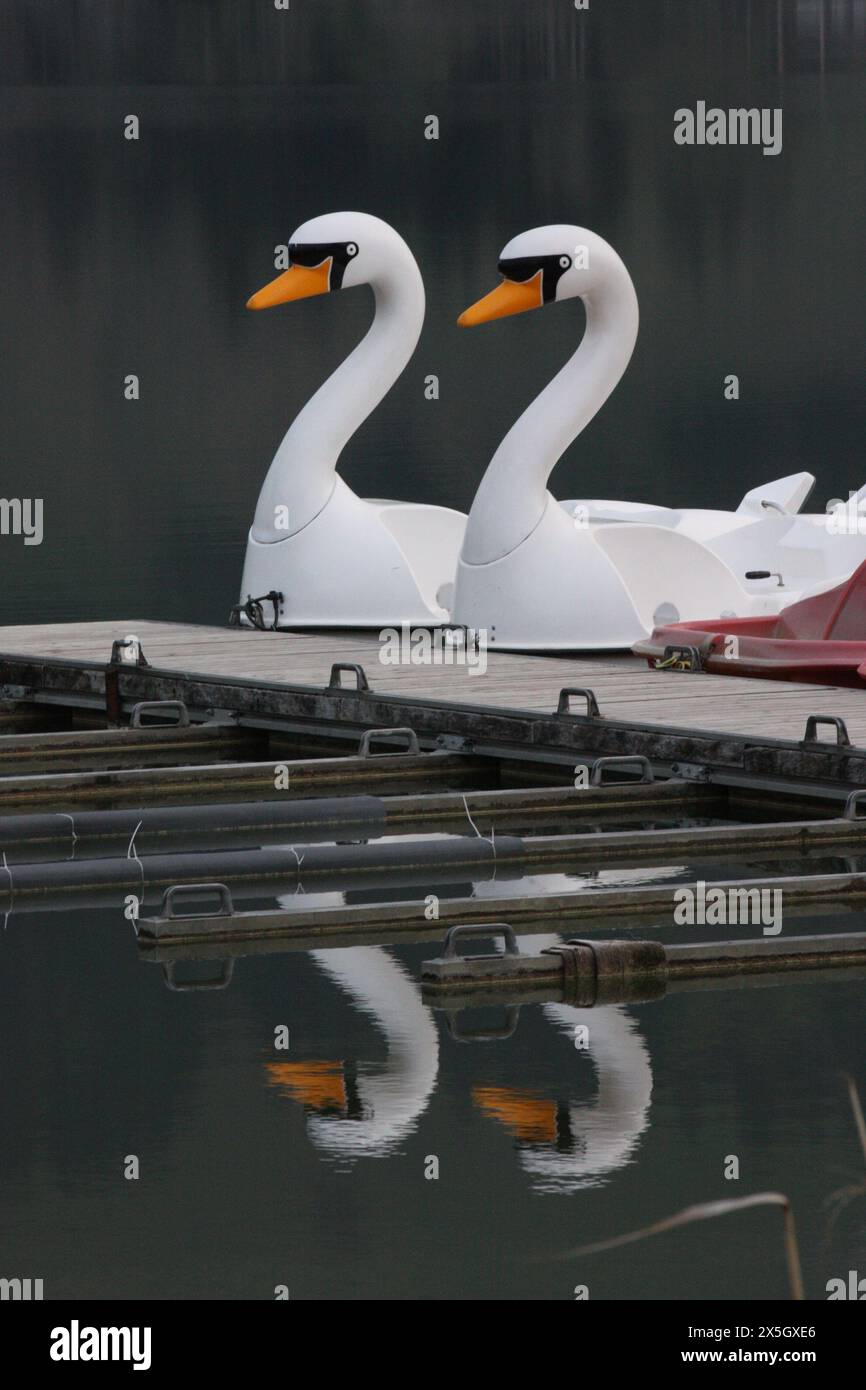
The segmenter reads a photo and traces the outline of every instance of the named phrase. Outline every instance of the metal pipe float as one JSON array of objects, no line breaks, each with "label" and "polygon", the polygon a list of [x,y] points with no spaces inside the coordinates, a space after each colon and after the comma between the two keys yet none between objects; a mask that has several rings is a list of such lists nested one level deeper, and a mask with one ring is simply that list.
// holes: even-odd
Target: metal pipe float
[{"label": "metal pipe float", "polygon": [[[804,857],[821,852],[866,850],[866,818],[846,817],[807,822],[709,826],[654,830],[624,830],[544,836],[486,838],[476,825],[462,798],[450,798],[446,809],[453,816],[460,805],[475,834],[428,841],[420,839],[393,845],[375,843],[341,850],[346,862],[334,850],[313,852],[306,844],[294,847],[305,851],[306,876],[322,873],[337,875],[344,867],[352,873],[424,866],[433,873],[440,862],[445,868],[461,865],[468,873],[490,862],[539,871],[570,872],[581,867],[654,865],[738,859],[746,852],[751,857]],[[263,825],[287,833],[304,822],[288,801],[279,814],[231,807],[231,831]],[[230,852],[219,858],[216,851],[208,855],[206,878],[234,881],[241,871]],[[363,827],[365,816],[371,833],[384,828],[384,811],[371,798],[346,826]],[[307,815],[307,822],[324,833],[339,820],[338,806],[328,804],[318,822],[315,813]],[[580,806],[579,792],[570,801],[548,791],[540,793],[541,804]],[[74,848],[74,817],[64,818],[73,824],[64,828],[59,821],[50,829]],[[204,826],[207,812],[194,807],[192,816],[174,815],[187,829],[199,815]],[[33,818],[29,823],[36,838],[48,828],[43,818]],[[199,879],[194,866],[186,863],[176,877],[181,882],[190,871]],[[517,794],[509,793],[501,804],[520,805]],[[120,818],[124,833],[136,829],[126,816]],[[96,815],[96,834],[102,833],[107,822]],[[254,855],[268,851],[247,850],[247,864],[255,864]],[[148,863],[157,874],[163,871],[152,862],[158,856],[148,856]],[[424,798],[420,798],[413,813],[424,812]],[[100,882],[98,870],[93,869],[93,882]],[[278,876],[267,868],[264,879]],[[9,848],[0,834],[0,850]]]},{"label": "metal pipe float", "polygon": [[341,845],[297,844],[289,847],[185,854],[149,855],[143,860],[129,851],[126,858],[29,862],[14,864],[14,886],[5,890],[18,900],[38,893],[76,895],[105,888],[128,892],[145,885],[149,890],[174,884],[219,881],[251,892],[297,888],[342,891],[363,888],[381,881],[400,885],[445,882],[507,874],[515,878],[528,870],[568,873],[581,866],[658,864],[733,858],[737,850],[766,855],[796,854],[798,858],[818,849],[866,847],[866,820],[854,817],[806,823],[707,827],[654,831],[628,831],[532,837],[473,835]]},{"label": "metal pipe float", "polygon": [[[704,812],[725,810],[725,794],[709,788],[673,782],[666,784],[668,796],[654,796],[650,802],[639,796],[620,795],[621,787],[597,788],[590,793],[562,787],[383,797],[358,796],[148,808],[81,811],[74,813],[0,816],[0,851],[8,854],[84,856],[84,851],[124,849],[135,831],[139,853],[191,845],[226,837],[256,845],[265,837],[292,835],[308,842],[359,837],[370,838],[412,831],[461,833],[480,818],[485,828],[554,817],[623,814],[644,816],[662,807],[670,811],[684,807]],[[624,791],[638,793],[648,788],[635,786]]]},{"label": "metal pipe float", "polygon": [[124,854],[133,836],[137,852],[142,855],[230,837],[234,846],[247,842],[256,847],[275,835],[312,842],[340,838],[373,838],[385,833],[385,800],[371,796],[360,796],[174,806],[148,809],[79,811],[75,813],[0,816],[0,850],[10,859],[24,851],[28,858],[42,856],[87,858],[96,853]]},{"label": "metal pipe float", "polygon": [[31,908],[61,909],[77,905],[121,905],[125,894],[133,893],[142,901],[153,901],[154,895],[174,886],[220,883],[255,897],[295,891],[351,891],[379,887],[458,882],[520,876],[521,840],[500,836],[495,845],[480,837],[454,837],[446,841],[378,842],[373,844],[313,845],[207,853],[161,855],[24,863],[0,866],[0,911],[11,912]]}]

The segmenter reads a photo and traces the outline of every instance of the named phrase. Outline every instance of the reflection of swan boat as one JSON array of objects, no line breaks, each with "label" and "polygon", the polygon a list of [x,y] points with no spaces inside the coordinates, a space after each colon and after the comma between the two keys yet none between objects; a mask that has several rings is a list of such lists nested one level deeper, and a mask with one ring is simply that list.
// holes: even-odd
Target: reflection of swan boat
[{"label": "reflection of swan boat", "polygon": [[379,946],[312,951],[316,964],[373,1019],[388,1041],[387,1059],[382,1067],[349,1070],[344,1063],[335,1061],[273,1062],[266,1064],[269,1083],[307,1107],[307,1129],[316,1146],[334,1156],[383,1156],[398,1146],[416,1127],[434,1089],[438,1072],[438,1034],[429,1010],[421,1003],[419,990],[398,961]]},{"label": "reflection of swan boat", "polygon": [[[376,1071],[351,1069],[340,1061],[268,1062],[266,1068],[269,1084],[306,1107],[308,1132],[318,1148],[335,1157],[386,1156],[413,1132],[427,1107],[438,1076],[438,1035],[429,1010],[420,1003],[419,991],[398,962],[380,947],[358,947],[312,952],[317,964],[374,1019],[389,1043],[386,1064]],[[573,1046],[576,1027],[585,1026],[590,1034],[586,1053],[596,1068],[598,1086],[594,1101],[567,1104],[531,1091],[507,1087],[477,1087],[473,1093],[476,1106],[502,1123],[520,1142],[520,1162],[540,1191],[563,1191],[591,1185],[627,1163],[646,1124],[652,1086],[649,1056],[630,1016],[623,1008],[578,1009],[568,1005],[545,1004],[545,1015]],[[531,937],[534,951],[559,941],[558,936]]]},{"label": "reflection of swan boat", "polygon": [[608,501],[556,502],[547,489],[548,478],[562,453],[592,419],[625,373],[639,329],[637,299],[627,268],[605,240],[578,226],[558,225],[538,228],[515,237],[504,249],[498,266],[504,277],[498,288],[460,315],[467,327],[572,297],[584,300],[588,325],[578,350],[503,438],[478,489],[468,520],[456,577],[452,617],[456,623],[490,632],[499,646],[523,649],[611,649],[630,646],[659,623],[718,611],[743,616],[777,613],[784,603],[836,584],[866,557],[866,538],[833,534],[825,516],[795,516],[814,480],[807,474],[793,475],[749,492],[735,512],[662,508]]},{"label": "reflection of swan boat", "polygon": [[[438,1034],[430,1010],[421,1002],[420,991],[401,965],[381,946],[311,951],[317,965],[373,1019],[388,1041],[386,1065],[375,1070],[347,1066],[343,1061],[267,1062],[268,1083],[306,1107],[308,1132],[318,1148],[334,1156],[385,1156],[415,1129],[435,1087],[438,1073]],[[520,1162],[542,1190],[561,1190],[588,1185],[626,1163],[645,1125],[652,1083],[648,1055],[629,1015],[619,1008],[585,1010],[549,1003],[543,1010],[552,1023],[572,1040],[579,1024],[589,1028],[588,1052],[599,1076],[595,1102],[566,1105],[534,1093],[505,1087],[477,1087],[473,1096],[480,1109],[498,1119],[521,1141]],[[570,876],[556,874],[523,879],[527,891],[542,893],[577,887]],[[494,880],[473,884],[473,895],[506,905],[509,885]],[[610,871],[610,877],[667,878],[680,870],[667,868]],[[522,939],[535,952],[559,941],[559,936],[534,936]],[[343,906],[344,894],[316,895]],[[294,904],[294,897],[280,896],[281,906]]]},{"label": "reflection of swan boat", "polygon": [[[685,874],[685,866],[670,866],[658,867],[643,866],[634,868],[618,868],[571,874],[556,873],[525,876],[516,881],[486,880],[473,883],[472,898],[489,899],[503,903],[502,910],[507,916],[507,900],[518,889],[521,896],[535,896],[542,898],[546,895],[569,893],[579,894],[603,888],[665,881]],[[544,940],[544,937],[530,937],[530,941]]]},{"label": "reflection of swan boat", "polygon": [[260,309],[353,286],[369,284],[375,294],[375,320],[363,340],[320,388],[294,420],[277,451],[261,491],[248,542],[241,598],[282,593],[278,626],[367,626],[401,622],[436,623],[449,616],[438,596],[444,585],[451,586],[466,517],[443,507],[359,498],[335,471],[342,449],[400,376],[415,349],[424,319],[425,301],[421,273],[406,243],[387,223],[363,213],[343,212],[317,217],[295,230],[289,245],[290,268],[250,299],[249,308]]},{"label": "reflection of swan boat", "polygon": [[[472,1095],[478,1107],[505,1127],[518,1142],[519,1161],[539,1192],[565,1192],[595,1185],[630,1161],[640,1136],[647,1126],[653,1078],[648,1051],[630,1014],[622,1007],[583,1009],[552,1003],[542,1006],[547,1019],[570,1041],[576,1066],[587,1056],[593,1062],[598,1083],[595,1098],[589,1102],[566,1102],[535,1091],[499,1086],[476,1087]],[[558,935],[521,938],[521,947],[536,953],[559,942]],[[585,1051],[574,1047],[575,1029],[587,1029],[588,1039]]]}]

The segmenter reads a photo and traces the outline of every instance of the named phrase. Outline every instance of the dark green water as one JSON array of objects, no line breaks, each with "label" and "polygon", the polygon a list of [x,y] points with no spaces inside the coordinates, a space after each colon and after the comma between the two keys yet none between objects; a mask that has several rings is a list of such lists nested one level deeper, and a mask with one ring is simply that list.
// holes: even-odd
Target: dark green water
[{"label": "dark green water", "polygon": [[[815,507],[866,482],[863,448],[864,5],[858,0],[776,4],[774,0],[594,0],[584,16],[564,1],[293,0],[287,15],[258,3],[66,3],[8,0],[0,12],[0,444],[6,497],[44,497],[45,539],[39,548],[3,536],[2,623],[136,616],[221,622],[236,597],[247,530],[267,463],[293,414],[366,329],[371,307],[365,290],[254,317],[243,302],[272,272],[272,248],[310,215],[354,206],[391,220],[417,253],[429,295],[425,333],[408,371],[348,448],[342,470],[357,491],[467,506],[502,432],[573,348],[583,325],[575,304],[468,335],[453,325],[459,310],[494,283],[497,251],[516,232],[547,221],[581,222],[609,238],[629,265],[641,300],[642,332],[626,380],[557,470],[556,491],[726,507],[761,479],[805,468],[819,476]],[[823,1298],[826,1280],[866,1266],[866,1203],[855,1198],[832,1225],[828,1195],[865,1177],[841,1072],[851,1072],[866,1095],[861,979],[691,993],[589,1015],[590,1050],[575,1049],[569,1014],[527,1006],[511,1039],[462,1045],[420,1006],[413,982],[430,947],[241,959],[226,992],[170,993],[117,912],[11,916],[0,936],[0,1044],[5,1058],[0,1149],[3,1276],[44,1277],[46,1296],[270,1298],[281,1283],[297,1298],[564,1298],[586,1283],[592,1298],[770,1298],[786,1291],[775,1214],[757,1211],[580,1263],[533,1260],[661,1217],[687,1203],[771,1188],[793,1197],[809,1295]],[[784,108],[784,152],[675,147],[672,112],[696,101]],[[357,978],[403,1003],[387,1024],[363,1002]],[[290,1072],[272,1046],[277,1025],[291,1028]],[[724,401],[726,374],[740,375],[741,400]],[[141,400],[123,400],[126,374],[140,376]],[[128,113],[142,122],[139,142],[122,138]],[[140,1180],[123,1179],[126,1154],[139,1155]],[[427,114],[440,117],[439,142],[424,141]],[[440,400],[424,400],[427,374],[440,376]],[[729,1154],[741,1159],[738,1184],[722,1176]],[[439,1180],[424,1179],[426,1157],[439,1158]]]},{"label": "dark green water", "polygon": [[[193,994],[168,992],[158,966],[137,959],[133,933],[112,913],[12,919],[3,937],[3,1267],[45,1279],[46,1297],[272,1298],[276,1284],[288,1284],[292,1298],[569,1298],[584,1283],[591,1298],[781,1298],[787,1295],[779,1227],[774,1211],[751,1211],[618,1251],[572,1261],[535,1260],[648,1223],[689,1203],[772,1189],[792,1197],[809,1297],[822,1298],[827,1280],[865,1266],[866,1236],[862,1195],[835,1216],[830,1195],[863,1179],[863,1164],[840,1071],[849,1070],[863,1083],[863,980],[841,979],[683,993],[642,1005],[578,1011],[562,1006],[524,1006],[512,1038],[483,1044],[457,1042],[418,1001],[413,981],[429,946],[240,958],[227,991]],[[354,990],[387,993],[390,1005],[375,1018]],[[178,965],[178,980],[219,973],[218,965]],[[465,1028],[501,1024],[486,1010],[462,1021]],[[290,1051],[274,1052],[274,1028],[290,1028]],[[140,1157],[139,1181],[122,1177],[127,1154]],[[723,1178],[728,1155],[740,1158],[740,1181]],[[588,1050],[573,1045],[578,1023],[589,1027]],[[438,1158],[439,1180],[424,1179],[430,1156]]]}]

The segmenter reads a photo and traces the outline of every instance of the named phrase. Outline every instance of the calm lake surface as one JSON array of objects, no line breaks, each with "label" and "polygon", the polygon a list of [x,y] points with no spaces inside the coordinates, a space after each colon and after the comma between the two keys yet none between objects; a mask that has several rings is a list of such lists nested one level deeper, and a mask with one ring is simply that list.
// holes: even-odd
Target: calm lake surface
[{"label": "calm lake surface", "polygon": [[[340,467],[357,491],[467,507],[500,436],[580,340],[583,313],[575,304],[464,334],[454,319],[495,281],[498,251],[514,233],[551,220],[581,223],[608,237],[631,269],[641,304],[641,337],[624,382],[555,472],[557,493],[729,507],[761,480],[807,468],[817,476],[814,510],[864,484],[864,2],[593,0],[588,16],[563,3],[293,2],[287,15],[260,3],[70,5],[9,0],[0,16],[0,447],[5,497],[44,498],[44,543],[1,537],[0,623],[140,617],[222,623],[237,596],[247,529],[270,457],[295,412],[367,329],[367,290],[253,316],[244,301],[273,274],[273,248],[311,215],[354,206],[390,220],[412,245],[425,278],[429,310],[420,346],[401,380],[348,447]],[[0,936],[0,1208],[6,1276],[44,1278],[46,1297],[271,1298],[280,1284],[295,1298],[570,1299],[580,1284],[595,1298],[784,1298],[785,1278],[777,1214],[758,1210],[587,1259],[554,1261],[551,1256],[656,1220],[689,1203],[771,1189],[792,1197],[809,1297],[824,1297],[826,1280],[866,1268],[866,1199],[835,1207],[831,1194],[866,1178],[842,1072],[865,1088],[863,979],[843,977],[676,991],[650,1003],[588,1011],[525,1005],[513,1035],[495,1042],[458,1042],[419,998],[417,974],[432,945],[243,956],[224,991],[171,992],[118,910],[10,915]],[[675,147],[673,110],[697,102],[784,108],[784,149]],[[864,924],[847,916],[795,927],[851,931]],[[181,981],[221,969],[208,962],[176,966]],[[740,400],[724,400],[727,374],[740,376]],[[140,377],[140,400],[124,400],[126,375]],[[140,140],[123,139],[127,115],[140,117]],[[727,1156],[739,1156],[740,1182],[724,1180]],[[428,114],[439,116],[440,140],[423,139]],[[122,1176],[128,1154],[140,1158],[139,1181]],[[273,1049],[278,1026],[291,1030],[288,1052]],[[424,399],[427,375],[439,376],[439,400]],[[576,1025],[589,1025],[589,1048],[574,1047]]]}]

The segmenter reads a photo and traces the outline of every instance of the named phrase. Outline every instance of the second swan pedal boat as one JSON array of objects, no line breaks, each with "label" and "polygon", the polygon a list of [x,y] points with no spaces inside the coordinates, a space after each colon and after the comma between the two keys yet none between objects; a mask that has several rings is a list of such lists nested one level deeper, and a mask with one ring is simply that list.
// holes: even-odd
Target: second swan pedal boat
[{"label": "second swan pedal boat", "polygon": [[500,254],[501,285],[464,312],[458,322],[467,327],[576,297],[584,300],[587,328],[577,351],[506,434],[483,477],[471,509],[457,570],[452,618],[455,624],[487,631],[489,643],[514,650],[610,650],[630,647],[658,625],[712,612],[741,616],[775,614],[788,602],[835,585],[866,558],[865,537],[832,535],[824,516],[796,516],[815,480],[805,472],[750,490],[735,512],[669,508],[622,502],[558,502],[547,489],[548,478],[563,452],[595,416],[625,372],[637,337],[639,315],[636,292],[624,263],[608,243],[586,228],[564,224],[538,228],[515,237]]}]

